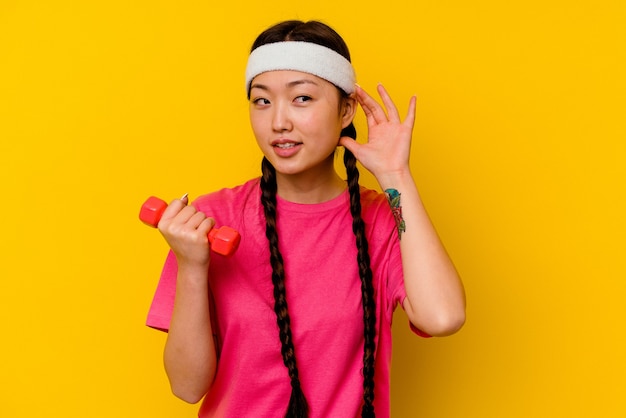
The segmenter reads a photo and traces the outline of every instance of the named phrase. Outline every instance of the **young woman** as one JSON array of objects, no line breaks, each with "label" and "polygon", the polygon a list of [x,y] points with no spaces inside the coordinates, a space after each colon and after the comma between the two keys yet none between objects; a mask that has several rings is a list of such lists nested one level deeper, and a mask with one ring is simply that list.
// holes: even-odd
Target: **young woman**
[{"label": "young woman", "polygon": [[[186,197],[172,201],[158,226],[171,248],[148,317],[148,326],[169,331],[163,357],[173,394],[193,404],[204,398],[199,417],[388,417],[392,318],[395,307],[400,303],[417,335],[444,336],[456,332],[466,320],[463,286],[426,213],[410,171],[409,155],[415,110],[415,97],[410,100],[408,114],[403,120],[383,86],[377,86],[383,107],[356,84],[347,46],[337,33],[321,22],[286,21],[265,30],[253,44],[246,71],[246,87],[249,98],[251,126],[263,155],[262,176],[237,187],[202,196],[189,206]],[[239,229],[242,239],[239,249],[231,258],[211,254],[206,235],[215,223]],[[352,121],[359,104],[367,117],[368,143],[358,144]],[[356,160],[375,176],[384,194],[359,187]],[[343,180],[333,167],[337,146],[343,146],[347,180]]]}]

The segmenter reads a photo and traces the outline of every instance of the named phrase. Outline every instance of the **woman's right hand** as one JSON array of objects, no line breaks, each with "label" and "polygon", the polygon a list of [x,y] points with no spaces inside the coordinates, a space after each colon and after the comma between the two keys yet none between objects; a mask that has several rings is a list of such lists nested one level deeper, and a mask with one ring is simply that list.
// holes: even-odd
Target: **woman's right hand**
[{"label": "woman's right hand", "polygon": [[184,264],[189,266],[208,267],[210,260],[210,247],[208,237],[208,233],[214,227],[215,222],[213,218],[208,218],[204,213],[199,211],[194,207],[188,205],[188,198],[186,193],[181,199],[176,199],[171,202],[164,212],[158,224],[158,228],[170,247],[177,259],[178,265]]},{"label": "woman's right hand", "polygon": [[215,377],[217,359],[211,324],[208,290],[208,268],[210,260],[210,250],[208,234],[214,224],[214,220],[192,206],[188,206],[187,195],[180,199],[173,200],[163,213],[158,228],[165,238],[176,257],[178,266],[174,306],[164,351],[164,363],[172,391],[176,396],[190,403],[196,403],[207,393]]}]

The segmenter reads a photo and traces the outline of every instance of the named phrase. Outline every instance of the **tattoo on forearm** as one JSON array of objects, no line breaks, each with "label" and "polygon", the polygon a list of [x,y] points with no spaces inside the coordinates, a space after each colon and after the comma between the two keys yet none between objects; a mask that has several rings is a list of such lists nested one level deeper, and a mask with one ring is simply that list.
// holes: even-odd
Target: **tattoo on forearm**
[{"label": "tattoo on forearm", "polygon": [[402,235],[406,230],[406,225],[402,215],[401,198],[400,200],[401,194],[395,189],[386,189],[385,192],[393,214],[396,224],[399,238],[401,239]]}]

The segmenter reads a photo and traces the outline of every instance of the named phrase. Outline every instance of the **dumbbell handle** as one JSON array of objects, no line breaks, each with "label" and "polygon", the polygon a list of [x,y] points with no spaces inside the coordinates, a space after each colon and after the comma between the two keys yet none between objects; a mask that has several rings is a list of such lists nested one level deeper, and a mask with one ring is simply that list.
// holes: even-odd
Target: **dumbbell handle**
[{"label": "dumbbell handle", "polygon": [[[232,255],[238,247],[240,240],[240,234],[235,230],[227,226],[223,226],[219,228],[213,228],[209,231],[208,236],[209,241],[212,251],[225,256]],[[156,228],[164,212],[168,205],[166,202],[159,198],[152,196],[146,200],[142,206],[139,214],[139,218],[142,222],[151,227]]]}]

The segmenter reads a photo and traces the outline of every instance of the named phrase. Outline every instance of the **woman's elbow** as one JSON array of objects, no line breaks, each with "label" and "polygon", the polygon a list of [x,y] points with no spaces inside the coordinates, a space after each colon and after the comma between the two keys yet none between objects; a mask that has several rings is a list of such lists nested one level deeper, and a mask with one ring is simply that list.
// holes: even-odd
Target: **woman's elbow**
[{"label": "woman's elbow", "polygon": [[202,400],[203,398],[208,392],[211,386],[212,379],[209,379],[208,376],[172,375],[168,374],[171,392],[178,398],[190,404],[195,404]]},{"label": "woman's elbow", "polygon": [[185,356],[172,356],[170,352],[166,350],[164,357],[164,362],[165,370],[169,383],[172,394],[178,398],[188,403],[193,404],[198,403],[208,392],[212,385],[216,370],[215,363],[210,361],[200,361],[182,362],[179,360]]},{"label": "woman's elbow", "polygon": [[465,310],[455,312],[443,313],[427,321],[411,321],[415,327],[434,337],[442,337],[454,334],[460,330],[465,323],[466,319]]},{"label": "woman's elbow", "polygon": [[465,323],[466,317],[464,311],[463,313],[456,315],[450,317],[440,323],[437,330],[435,330],[435,334],[430,335],[437,336],[448,336],[456,333],[462,328]]},{"label": "woman's elbow", "polygon": [[206,390],[190,388],[183,385],[179,385],[171,384],[170,386],[173,394],[178,398],[190,404],[195,404],[201,401],[207,392]]}]

